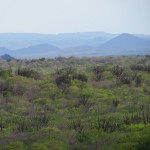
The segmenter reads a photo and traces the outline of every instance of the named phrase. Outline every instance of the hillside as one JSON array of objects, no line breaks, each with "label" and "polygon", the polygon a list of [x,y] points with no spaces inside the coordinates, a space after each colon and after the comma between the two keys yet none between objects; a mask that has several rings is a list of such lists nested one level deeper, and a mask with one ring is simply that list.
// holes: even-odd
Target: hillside
[{"label": "hillside", "polygon": [[57,53],[60,49],[57,47],[50,44],[41,44],[33,46],[32,46],[25,48],[20,49],[11,51],[9,51],[9,55],[10,54],[15,57],[31,57],[33,58],[36,57],[34,58],[38,57],[49,56],[53,53]]},{"label": "hillside", "polygon": [[0,60],[0,150],[149,150],[150,144],[150,55],[145,56],[139,56],[129,57],[125,56],[115,57],[90,57],[78,58],[72,57],[66,58],[60,57],[53,59],[44,59],[46,58],[34,59],[14,60],[9,62]]},{"label": "hillside", "polygon": [[10,56],[11,55],[5,54],[1,56],[0,55],[0,60],[4,60],[8,61],[15,60],[15,58]]}]

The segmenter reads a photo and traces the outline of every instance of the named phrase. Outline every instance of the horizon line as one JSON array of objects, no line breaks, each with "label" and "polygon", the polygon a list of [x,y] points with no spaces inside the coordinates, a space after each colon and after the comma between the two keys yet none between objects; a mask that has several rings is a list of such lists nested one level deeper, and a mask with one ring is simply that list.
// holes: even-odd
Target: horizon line
[{"label": "horizon line", "polygon": [[69,34],[73,34],[88,33],[100,33],[111,34],[118,35],[125,34],[129,34],[136,35],[134,34],[139,35],[150,35],[150,33],[144,34],[146,33],[133,33],[127,32],[115,33],[103,31],[82,31],[84,32],[80,31],[78,32],[64,32],[60,33],[62,32],[58,33],[49,33],[35,32],[0,32],[0,34],[35,34],[50,35],[56,35]]}]

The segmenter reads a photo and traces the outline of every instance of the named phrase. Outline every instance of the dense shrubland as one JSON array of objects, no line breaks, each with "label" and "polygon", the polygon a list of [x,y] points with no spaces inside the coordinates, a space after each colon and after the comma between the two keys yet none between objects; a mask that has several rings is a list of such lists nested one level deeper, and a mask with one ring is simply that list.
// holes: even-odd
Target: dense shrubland
[{"label": "dense shrubland", "polygon": [[91,58],[73,58],[75,57],[65,58],[60,57],[53,59],[45,59],[43,58],[35,60],[15,60],[8,62],[4,61],[0,61],[0,146],[1,144],[0,150],[86,150],[127,150],[148,150],[150,146],[150,76],[149,71],[150,61],[149,56],[144,56],[124,57],[111,57],[107,58],[103,57]]}]

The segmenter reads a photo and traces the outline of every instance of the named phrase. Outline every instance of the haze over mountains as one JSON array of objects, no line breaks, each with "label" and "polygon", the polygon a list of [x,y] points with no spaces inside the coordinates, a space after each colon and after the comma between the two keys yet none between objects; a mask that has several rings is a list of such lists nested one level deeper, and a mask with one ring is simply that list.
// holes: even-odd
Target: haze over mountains
[{"label": "haze over mountains", "polygon": [[91,46],[99,45],[99,44],[103,43],[112,38],[116,36],[116,35],[103,32],[88,32],[82,33],[82,32],[80,33],[75,33],[57,34],[45,34],[27,33],[0,33],[0,47],[4,47],[10,49],[18,49],[28,47],[32,45],[36,45],[48,43],[60,48],[70,48],[82,45],[86,45],[90,43]]},{"label": "haze over mountains", "polygon": [[107,33],[103,32],[86,32],[84,33],[71,33],[52,35],[43,34],[25,33],[1,33],[0,36],[0,55],[6,54],[10,54],[14,57],[52,57],[63,56],[67,57],[72,56],[81,56],[114,55],[141,55],[150,54],[150,35],[137,35],[139,34],[134,35],[125,33],[120,35]]}]

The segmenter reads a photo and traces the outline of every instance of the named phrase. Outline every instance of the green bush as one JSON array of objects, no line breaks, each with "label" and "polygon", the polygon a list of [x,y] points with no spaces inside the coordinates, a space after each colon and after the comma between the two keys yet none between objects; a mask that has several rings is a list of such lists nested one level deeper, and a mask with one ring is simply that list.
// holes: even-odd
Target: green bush
[{"label": "green bush", "polygon": [[26,149],[23,143],[19,141],[14,141],[16,142],[12,142],[6,145],[1,147],[0,150],[26,150]]}]

